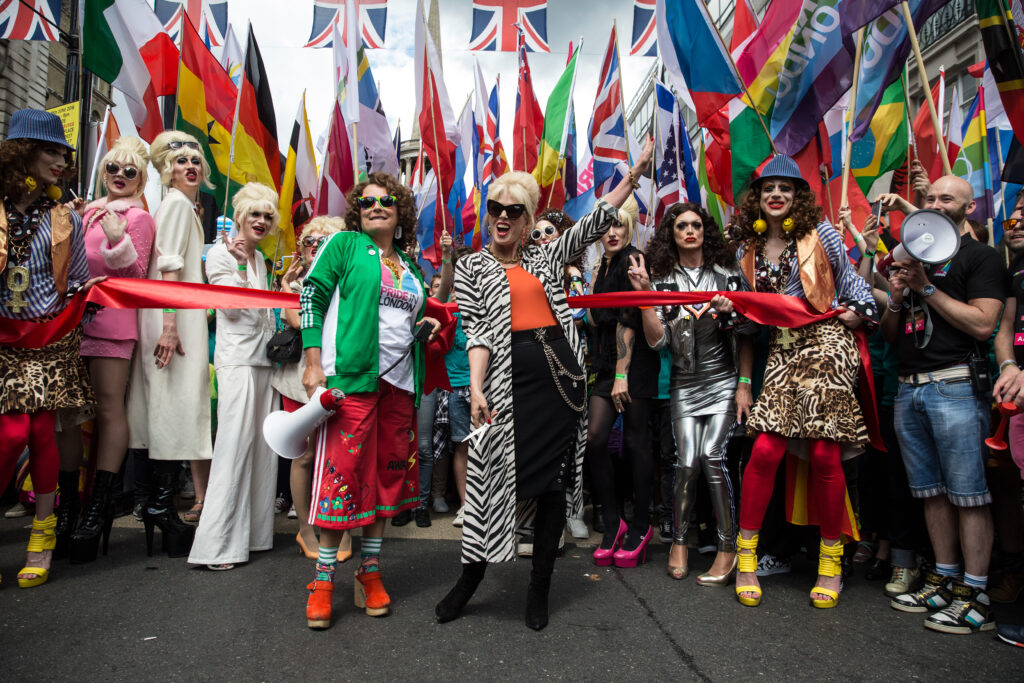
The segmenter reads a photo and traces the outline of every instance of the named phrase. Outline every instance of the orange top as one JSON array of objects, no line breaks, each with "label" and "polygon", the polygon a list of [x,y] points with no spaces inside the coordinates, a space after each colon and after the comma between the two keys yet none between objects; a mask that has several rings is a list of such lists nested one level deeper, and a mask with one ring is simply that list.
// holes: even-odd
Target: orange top
[{"label": "orange top", "polygon": [[509,269],[505,269],[505,273],[509,283],[511,304],[511,328],[512,332],[555,325],[557,322],[552,311],[544,289],[539,280],[520,266]]}]

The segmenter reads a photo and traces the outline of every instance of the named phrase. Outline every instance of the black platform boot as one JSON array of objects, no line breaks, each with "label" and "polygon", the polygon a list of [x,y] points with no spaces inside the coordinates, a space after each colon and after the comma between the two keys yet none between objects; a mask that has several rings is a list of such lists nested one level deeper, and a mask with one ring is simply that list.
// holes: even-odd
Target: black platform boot
[{"label": "black platform boot", "polygon": [[525,623],[530,629],[541,631],[548,623],[548,596],[558,547],[565,524],[565,507],[564,494],[560,492],[544,494],[538,498],[537,511],[535,521],[535,537],[531,576],[527,595]]},{"label": "black platform boot", "polygon": [[436,620],[440,623],[451,621],[459,617],[462,611],[475,592],[484,577],[487,565],[485,561],[463,564],[463,571],[455,586],[435,607]]},{"label": "black platform boot", "polygon": [[101,539],[103,544],[103,555],[107,554],[114,511],[112,499],[118,474],[98,469],[95,474],[91,495],[86,505],[77,529],[72,535],[70,541],[70,560],[72,564],[88,563],[96,559]]},{"label": "black platform boot", "polygon": [[162,546],[169,558],[184,557],[189,553],[194,535],[194,527],[183,522],[178,516],[173,499],[176,489],[180,463],[176,461],[168,461],[152,460],[153,480],[150,498],[141,511],[146,534],[147,555],[152,556],[154,526],[158,526],[162,533]]},{"label": "black platform boot", "polygon": [[79,469],[71,471],[59,470],[58,475],[58,486],[60,503],[56,511],[57,518],[55,530],[56,539],[56,546],[54,552],[54,559],[59,560],[67,557],[68,553],[70,537],[76,527],[81,507],[79,495]]}]

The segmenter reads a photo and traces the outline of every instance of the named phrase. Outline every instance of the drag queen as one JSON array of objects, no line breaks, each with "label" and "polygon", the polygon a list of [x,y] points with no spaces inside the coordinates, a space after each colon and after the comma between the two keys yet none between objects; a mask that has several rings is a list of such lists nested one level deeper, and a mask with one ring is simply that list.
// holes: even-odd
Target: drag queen
[{"label": "drag queen", "polygon": [[[736,561],[733,491],[725,460],[725,450],[738,414],[749,410],[749,394],[741,394],[736,404],[737,370],[737,344],[732,331],[732,303],[720,294],[707,303],[682,306],[643,307],[643,329],[648,342],[654,350],[669,347],[672,358],[670,381],[671,414],[677,454],[673,501],[674,509],[673,542],[669,555],[668,574],[677,581],[688,576],[688,539],[689,518],[696,495],[696,481],[702,468],[709,488],[717,521],[718,553],[710,571],[697,577],[701,585],[722,585],[730,580]],[[739,281],[737,270],[728,268],[735,260],[726,250],[718,225],[698,203],[678,203],[668,209],[649,245],[646,258],[651,280],[645,270],[645,259],[642,254],[631,259],[629,276],[634,289],[681,292],[737,290]]]}]

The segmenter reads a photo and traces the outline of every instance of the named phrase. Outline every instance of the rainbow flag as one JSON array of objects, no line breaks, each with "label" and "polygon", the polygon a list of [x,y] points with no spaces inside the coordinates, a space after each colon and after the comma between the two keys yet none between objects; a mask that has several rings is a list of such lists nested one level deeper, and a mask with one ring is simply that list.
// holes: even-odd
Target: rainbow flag
[{"label": "rainbow flag", "polygon": [[983,85],[974,99],[963,127],[963,143],[953,166],[953,174],[965,179],[971,184],[976,204],[976,208],[971,217],[982,221],[995,217],[992,176],[989,156],[985,104],[985,91]]}]

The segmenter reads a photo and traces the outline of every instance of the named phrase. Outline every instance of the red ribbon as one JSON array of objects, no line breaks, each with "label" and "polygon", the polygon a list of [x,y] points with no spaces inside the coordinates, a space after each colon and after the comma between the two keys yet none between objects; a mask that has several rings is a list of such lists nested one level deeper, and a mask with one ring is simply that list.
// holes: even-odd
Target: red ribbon
[{"label": "red ribbon", "polygon": [[[114,308],[236,309],[241,308],[299,308],[299,296],[295,294],[226,286],[132,278],[109,278],[72,297],[67,307],[54,318],[45,322],[5,319],[0,330],[0,345],[27,348],[41,348],[61,339],[79,324],[88,303]],[[606,308],[687,305],[707,302],[716,295],[722,294],[731,300],[736,311],[753,322],[774,327],[801,327],[837,316],[840,312],[837,308],[822,314],[813,309],[805,299],[786,295],[750,292],[686,292],[635,291],[575,296],[568,299],[573,308]],[[855,331],[861,361],[860,376],[863,409],[872,444],[876,449],[885,450],[879,431],[874,396],[874,386],[866,335],[861,327]],[[453,303],[445,306],[450,312],[456,309]]]}]

